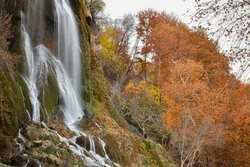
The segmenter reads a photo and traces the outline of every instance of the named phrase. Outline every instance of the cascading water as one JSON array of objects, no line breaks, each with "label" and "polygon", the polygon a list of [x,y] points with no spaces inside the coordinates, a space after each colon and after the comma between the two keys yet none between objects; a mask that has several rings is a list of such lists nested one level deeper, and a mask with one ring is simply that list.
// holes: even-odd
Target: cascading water
[{"label": "cascading water", "polygon": [[77,25],[74,15],[69,5],[69,4],[68,0],[54,0],[55,6],[56,7],[58,31],[58,54],[59,58],[63,64],[67,72],[72,79],[72,83],[74,88],[77,92],[81,92],[81,54]]},{"label": "cascading water", "polygon": [[51,73],[55,76],[59,89],[60,93],[61,101],[63,101],[60,107],[61,110],[64,114],[64,119],[66,124],[69,125],[73,124],[83,116],[82,108],[81,107],[78,96],[76,92],[66,71],[60,60],[56,59],[48,49],[43,45],[39,45],[33,50],[36,51],[39,56],[37,59],[37,63],[36,67],[38,72],[38,76],[42,76],[47,73]]},{"label": "cascading water", "polygon": [[[59,84],[61,94],[64,99],[65,105],[63,110],[65,111],[65,123],[73,123],[83,116],[83,113],[79,99],[80,99],[80,94],[78,94],[81,90],[81,54],[77,25],[73,12],[70,7],[68,0],[54,0],[56,10],[57,18],[58,40],[58,55],[59,59],[62,63],[65,70],[71,79],[71,85],[70,92],[74,92],[72,98],[67,94],[67,90],[63,89]],[[60,77],[57,79],[65,79],[65,77]]]},{"label": "cascading water", "polygon": [[[33,113],[32,118],[33,121],[40,121],[40,107],[41,105],[38,97],[41,92],[39,92],[39,88],[47,84],[47,79],[48,75],[52,75],[57,82],[58,90],[59,88],[60,110],[64,116],[64,121],[69,128],[77,134],[72,138],[68,139],[61,136],[55,131],[61,141],[67,144],[74,154],[80,156],[85,163],[89,166],[119,166],[119,165],[111,161],[106,153],[105,144],[100,138],[99,141],[102,146],[105,153],[105,157],[102,157],[95,152],[95,143],[92,136],[79,131],[75,124],[84,115],[81,102],[81,53],[77,25],[73,11],[72,11],[68,0],[54,0],[57,22],[57,59],[52,53],[43,43],[43,31],[39,30],[39,26],[34,26],[34,30],[31,25],[29,16],[33,10],[33,13],[38,15],[33,18],[42,19],[44,5],[43,0],[34,0],[31,10],[28,10],[28,18],[25,18],[24,14],[22,14],[22,30],[23,46],[26,57],[26,61],[27,71],[23,78],[28,87],[30,100],[32,104]],[[76,138],[80,136],[86,136],[89,140],[91,147],[89,152],[84,148],[76,144]],[[36,19],[36,22],[42,25],[41,28],[44,28],[44,22],[39,23]],[[36,30],[40,34],[36,35],[32,34]],[[38,9],[34,13],[34,5]],[[84,155],[86,152],[89,156]]]},{"label": "cascading water", "polygon": [[21,30],[22,28],[23,45],[26,57],[26,61],[27,73],[23,78],[29,90],[29,95],[32,106],[33,111],[32,120],[35,121],[39,121],[40,119],[40,104],[38,98],[38,90],[36,84],[36,70],[34,56],[32,49],[31,42],[28,34],[26,31],[24,24],[24,16],[22,13],[22,25]]},{"label": "cascading water", "polygon": [[[64,115],[65,123],[70,124],[75,122],[84,115],[81,106],[80,98],[81,72],[81,63],[80,46],[78,37],[77,26],[73,13],[69,6],[68,1],[62,0],[55,0],[55,4],[57,13],[58,23],[58,54],[59,60],[53,62],[58,62],[50,67],[47,59],[53,57],[47,55],[52,55],[49,51],[45,46],[40,44],[36,47],[32,47],[32,43],[29,35],[26,30],[29,25],[24,24],[24,14],[22,17],[23,22],[22,27],[24,46],[25,55],[26,55],[27,74],[23,77],[27,85],[29,90],[30,100],[32,104],[33,112],[32,120],[36,121],[40,121],[40,104],[38,98],[39,92],[36,84],[39,80],[41,75],[48,76],[48,68],[54,68],[58,85],[60,92],[60,98],[63,103],[60,108]],[[37,6],[36,3],[41,3],[37,0],[34,5]],[[27,24],[30,22],[26,21]],[[32,32],[32,30],[28,30]],[[36,41],[35,39],[32,41]],[[39,5],[38,8],[39,11]]]}]

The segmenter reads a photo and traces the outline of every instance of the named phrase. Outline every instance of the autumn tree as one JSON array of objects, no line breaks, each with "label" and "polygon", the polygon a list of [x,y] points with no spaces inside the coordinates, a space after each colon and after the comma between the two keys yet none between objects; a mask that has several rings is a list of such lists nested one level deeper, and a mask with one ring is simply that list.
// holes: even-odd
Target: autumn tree
[{"label": "autumn tree", "polygon": [[250,106],[250,98],[249,100],[250,94],[249,95],[250,84],[241,84],[237,83],[235,88],[228,88],[232,90],[228,94],[229,101],[228,106],[229,111],[223,112],[223,123],[226,129],[225,142],[222,148],[212,151],[211,154],[214,158],[217,164],[221,166],[240,166],[245,167],[249,166],[249,152],[250,148],[249,141],[250,140],[249,135],[249,126],[250,120],[249,122]]},{"label": "autumn tree", "polygon": [[133,15],[129,14],[119,19],[114,20],[114,21],[104,28],[97,41],[98,45],[96,49],[102,67],[104,72],[104,75],[107,80],[107,84],[109,91],[111,102],[118,113],[122,110],[121,93],[124,88],[133,77],[135,73],[132,73],[133,66],[135,61],[135,55],[137,52],[137,42],[131,43],[133,38],[135,34],[135,19]]},{"label": "autumn tree", "polygon": [[122,93],[123,97],[123,109],[121,115],[130,123],[132,127],[134,127],[138,130],[140,135],[143,137],[152,139],[162,144],[162,145],[166,145],[168,140],[168,134],[166,130],[163,126],[163,123],[161,117],[165,109],[165,103],[162,99],[162,93],[160,89],[154,85],[148,84],[144,81],[142,81],[139,83],[135,83],[134,84],[132,80],[125,88]]},{"label": "autumn tree", "polygon": [[[185,24],[180,22],[173,16],[151,10],[141,11],[138,15],[139,22],[136,28],[138,38],[135,46],[131,50],[130,43],[131,39],[134,39],[134,21],[131,16],[126,16],[105,27],[98,40],[99,46],[97,49],[99,58],[108,82],[108,86],[112,103],[118,114],[126,119],[130,126],[132,131],[143,137],[152,139],[157,142],[161,143],[165,148],[170,149],[181,166],[248,166],[247,160],[249,147],[248,126],[249,104],[249,87],[241,84],[234,76],[229,73],[229,60],[220,50],[218,43],[209,37],[205,28],[191,29]],[[171,139],[169,145],[169,133],[171,133]],[[240,153],[240,157],[235,153]]]},{"label": "autumn tree", "polygon": [[115,39],[118,41],[117,48],[117,54],[128,54],[129,52],[129,46],[131,43],[131,41],[135,34],[135,19],[133,15],[131,14],[126,14],[128,15],[124,15],[121,19],[116,19],[114,22],[114,27],[118,30],[120,31],[120,35],[117,36],[119,36],[118,39]]},{"label": "autumn tree", "polygon": [[220,49],[218,43],[215,41],[209,38],[207,34],[205,33],[203,29],[199,29],[194,31],[190,31],[189,40],[189,45],[188,43],[189,51],[190,55],[189,56],[191,59],[202,63],[208,74],[209,83],[208,81],[208,83],[211,88],[214,88],[219,87],[225,83],[228,79],[234,77],[228,72],[230,71],[229,62],[229,61],[226,55],[222,53],[220,53]]},{"label": "autumn tree", "polygon": [[111,82],[115,82],[115,81],[127,67],[126,62],[125,64],[122,55],[118,54],[117,55],[118,45],[119,41],[116,41],[120,39],[119,31],[115,28],[111,26],[107,26],[109,27],[106,27],[104,32],[100,35],[99,39],[100,43],[100,48],[99,55],[101,62],[102,68],[103,66],[104,73],[107,79]]},{"label": "autumn tree", "polygon": [[[249,25],[249,19],[250,15],[249,11],[250,7],[250,3],[249,0],[220,0],[222,1],[216,0],[195,0],[196,12],[193,17],[193,20],[199,21],[200,25],[209,27],[208,30],[214,38],[219,39],[225,40],[232,47],[227,50],[228,54],[231,58],[231,60],[238,61],[242,62],[241,70],[237,77],[240,79],[244,72],[249,71],[250,61],[247,57],[249,56],[249,32],[250,34]],[[208,24],[204,25],[204,22]]]},{"label": "autumn tree", "polygon": [[[218,43],[209,38],[203,29],[193,30],[189,28],[183,23],[179,22],[177,18],[171,15],[168,15],[149,10],[143,12],[138,15],[141,20],[137,27],[137,33],[140,38],[141,36],[142,44],[142,49],[140,53],[142,55],[150,55],[150,62],[147,62],[148,66],[148,76],[150,76],[150,80],[155,82],[158,86],[162,86],[162,84],[169,76],[170,70],[176,61],[187,58],[203,63],[202,64],[208,73],[211,86],[215,87],[226,80],[230,76],[229,71],[228,59],[225,55],[220,53],[220,48],[218,47]],[[145,76],[145,70],[143,70],[145,67],[146,59],[140,60],[143,65],[142,66],[143,75]]]},{"label": "autumn tree", "polygon": [[142,59],[141,57],[138,57],[138,59],[141,59],[144,78],[147,79],[147,64],[149,60],[151,49],[151,44],[149,41],[149,36],[153,30],[158,24],[163,23],[168,23],[172,25],[176,25],[178,21],[172,18],[164,12],[162,12],[160,13],[151,9],[148,10],[142,11],[138,13],[137,17],[139,21],[139,22],[136,28],[137,33],[138,37],[141,41],[143,45],[140,54],[142,55]]},{"label": "autumn tree", "polygon": [[96,31],[98,28],[99,30],[98,23],[105,18],[103,18],[103,13],[105,5],[104,1],[100,0],[87,0],[88,5],[90,9],[90,12],[92,16],[92,20],[91,24],[92,24],[91,26],[94,31]]},{"label": "autumn tree", "polygon": [[211,86],[215,87],[226,81],[229,76],[230,78],[228,61],[227,57],[219,52],[217,43],[209,39],[205,33],[201,30],[194,31],[189,29],[183,24],[179,24],[178,27],[167,24],[159,24],[154,30],[149,37],[149,41],[151,42],[152,46],[153,59],[155,62],[157,75],[156,79],[160,79],[159,83],[163,83],[161,80],[169,76],[169,71],[176,61],[188,58],[202,63],[202,64],[208,73],[209,81]]},{"label": "autumn tree", "polygon": [[190,55],[189,50],[190,49],[188,43],[187,38],[188,40],[189,34],[184,32],[185,28],[185,25],[179,25],[178,27],[165,23],[160,23],[162,24],[158,24],[156,28],[152,31],[148,38],[148,40],[151,45],[152,60],[154,61],[155,67],[155,82],[159,85],[157,86],[162,86],[163,81],[165,81],[161,79],[165,79],[169,75],[169,71],[171,67],[174,63],[176,61],[179,59],[188,57]]},{"label": "autumn tree", "polygon": [[134,17],[131,15],[126,15],[121,19],[119,19],[115,20],[114,24],[109,26],[105,27],[105,29],[101,34],[98,40],[99,42],[99,53],[101,61],[101,63],[103,67],[105,75],[110,82],[114,83],[118,81],[123,80],[125,76],[131,68],[130,49],[129,50],[131,40],[134,34],[134,30],[135,22]]},{"label": "autumn tree", "polygon": [[206,72],[201,64],[188,59],[177,62],[171,70],[170,76],[164,88],[166,98],[168,102],[168,109],[164,116],[164,123],[167,129],[171,132],[172,136],[171,142],[173,147],[173,151],[179,156],[181,166],[193,166],[201,160],[201,156],[206,145],[215,145],[219,145],[222,141],[220,140],[222,128],[221,124],[219,122],[221,119],[221,113],[225,106],[223,105],[216,105],[218,104],[217,100],[221,100],[211,91],[207,85],[208,80]]}]

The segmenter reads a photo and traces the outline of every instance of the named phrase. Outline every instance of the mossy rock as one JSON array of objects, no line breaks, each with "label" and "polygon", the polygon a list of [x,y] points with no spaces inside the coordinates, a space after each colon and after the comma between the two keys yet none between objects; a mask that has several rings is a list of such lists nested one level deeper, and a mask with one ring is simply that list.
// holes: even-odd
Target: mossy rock
[{"label": "mossy rock", "polygon": [[0,129],[2,134],[16,136],[18,131],[17,120],[16,114],[14,110],[13,98],[13,94],[11,86],[11,84],[7,78],[3,70],[0,65],[0,93],[2,94],[3,98],[3,104],[0,105],[3,105],[5,109],[6,108],[4,111],[1,111],[0,120]]},{"label": "mossy rock", "polygon": [[3,161],[7,160],[12,153],[13,151],[14,153],[14,145],[13,147],[12,139],[10,137],[6,136],[0,134],[0,142],[1,140],[0,145],[0,162]]},{"label": "mossy rock", "polygon": [[40,92],[41,92],[38,98],[41,103],[41,120],[47,122],[48,118],[50,120],[52,120],[52,112],[55,108],[58,102],[59,92],[59,91],[56,79],[52,76],[50,74],[47,78],[47,83],[46,83],[40,88]]},{"label": "mossy rock", "polygon": [[28,95],[24,95],[23,89],[19,83],[17,78],[18,78],[17,74],[15,73],[14,75],[10,75],[10,80],[13,92],[13,98],[15,111],[17,116],[18,122],[19,127],[22,126],[30,121],[30,113],[27,112],[30,112],[26,109],[30,107],[27,107],[27,106],[32,104],[28,104],[29,102],[29,98],[27,103],[26,105],[26,101],[25,96],[28,97],[26,96]]},{"label": "mossy rock", "polygon": [[[106,151],[109,157],[112,161],[117,163],[124,167],[128,167],[132,166],[136,167],[143,166],[161,167],[170,166],[174,167],[175,165],[172,160],[170,155],[165,151],[161,145],[149,139],[142,138],[134,134],[127,129],[120,127],[117,123],[109,114],[105,113],[100,113],[95,115],[91,118],[86,126],[89,133],[93,135],[97,136],[101,139],[106,143]],[[95,122],[98,123],[99,127],[96,126]]]},{"label": "mossy rock", "polygon": [[149,157],[146,156],[141,154],[137,154],[139,155],[136,157],[138,157],[139,165],[145,167],[150,167],[151,165],[149,158]]},{"label": "mossy rock", "polygon": [[26,111],[24,115],[27,116],[28,112],[27,114],[28,111],[31,118],[32,112],[32,106],[29,95],[29,91],[26,84],[23,79],[19,73],[15,73],[15,79],[19,88],[20,88],[20,90],[23,96],[23,101],[22,101],[24,106],[25,106]]},{"label": "mossy rock", "polygon": [[49,147],[43,150],[40,151],[43,152],[49,155],[53,155],[56,156],[56,148],[52,146],[50,147]]}]

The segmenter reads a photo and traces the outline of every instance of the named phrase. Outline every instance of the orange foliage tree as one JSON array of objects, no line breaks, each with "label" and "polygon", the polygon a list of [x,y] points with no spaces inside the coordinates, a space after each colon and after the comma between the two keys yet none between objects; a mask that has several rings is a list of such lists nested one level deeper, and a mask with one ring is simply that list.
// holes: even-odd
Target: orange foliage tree
[{"label": "orange foliage tree", "polygon": [[148,63],[147,58],[148,56],[152,57],[154,67],[153,69],[148,65],[150,69],[147,73],[152,72],[151,75],[147,74],[147,76],[154,75],[153,79],[155,83],[159,86],[169,77],[170,70],[176,61],[187,58],[200,62],[206,70],[208,74],[209,79],[209,83],[211,87],[216,87],[226,81],[230,76],[229,71],[228,58],[223,54],[219,53],[218,44],[212,40],[208,38],[206,34],[202,29],[194,30],[189,29],[186,25],[180,22],[174,16],[168,15],[164,13],[159,13],[155,11],[150,10],[146,11],[138,13],[139,23],[137,29],[137,33],[141,40],[143,45],[140,54],[144,56],[143,64],[144,78],[146,78],[146,65]]},{"label": "orange foliage tree", "polygon": [[188,49],[187,40],[188,38],[187,33],[185,33],[182,29],[186,26],[179,24],[178,28],[167,23],[162,23],[157,25],[157,26],[152,32],[149,37],[149,42],[151,45],[151,52],[153,55],[152,59],[154,60],[155,67],[154,72],[155,70],[155,81],[160,87],[162,82],[165,78],[169,76],[169,71],[175,61],[182,58],[187,57],[189,48]]},{"label": "orange foliage tree", "polygon": [[[219,51],[218,43],[210,39],[202,28],[194,30],[189,29],[185,24],[178,22],[177,18],[164,14],[149,10],[138,13],[139,23],[137,27],[137,34],[141,38],[143,46],[140,53],[145,58],[140,61],[148,65],[143,67],[148,74],[143,74],[145,80],[154,84],[163,89],[164,95],[168,104],[168,108],[163,117],[165,125],[172,134],[173,150],[177,152],[179,156],[181,166],[192,166],[197,163],[202,166],[228,166],[232,165],[239,166],[248,166],[247,157],[249,157],[249,140],[248,136],[249,120],[247,119],[249,116],[249,92],[249,86],[243,85],[237,82],[234,76],[230,74],[229,59]],[[150,64],[146,60],[150,54]],[[242,156],[236,156],[239,151]]]},{"label": "orange foliage tree", "polygon": [[197,163],[202,161],[201,157],[205,155],[206,151],[204,151],[208,145],[218,146],[224,141],[220,138],[223,136],[223,127],[220,122],[221,118],[221,114],[225,107],[225,103],[221,101],[219,93],[211,91],[207,85],[208,80],[207,73],[201,64],[188,59],[186,59],[175,64],[170,71],[170,76],[164,87],[165,94],[168,102],[168,109],[164,115],[164,123],[166,127],[172,134],[172,138],[171,142],[179,158],[181,166],[192,166]]},{"label": "orange foliage tree", "polygon": [[147,79],[147,64],[149,60],[149,54],[152,50],[152,45],[149,40],[149,37],[154,28],[156,28],[158,24],[163,23],[168,23],[172,25],[176,25],[177,24],[177,20],[172,17],[164,12],[159,13],[159,12],[149,9],[150,10],[145,10],[138,13],[137,17],[138,17],[139,22],[136,28],[137,33],[138,37],[141,41],[143,45],[141,50],[140,53],[142,56],[142,60],[141,57],[137,57],[140,59],[141,59],[143,72],[144,74],[144,78]]},{"label": "orange foliage tree", "polygon": [[250,93],[249,95],[250,89],[250,84],[238,84],[236,88],[230,91],[228,95],[229,98],[228,109],[227,111],[223,113],[223,123],[226,129],[225,142],[224,146],[218,150],[213,150],[212,154],[216,161],[217,165],[224,166],[239,166],[246,167],[250,165],[249,159],[250,145],[250,137],[249,132],[250,128]]}]

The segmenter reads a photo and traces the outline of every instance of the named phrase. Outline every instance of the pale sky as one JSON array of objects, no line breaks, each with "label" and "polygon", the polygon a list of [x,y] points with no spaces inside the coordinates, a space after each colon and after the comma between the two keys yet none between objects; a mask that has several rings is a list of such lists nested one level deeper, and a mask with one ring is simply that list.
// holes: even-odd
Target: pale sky
[{"label": "pale sky", "polygon": [[190,20],[182,15],[185,14],[188,9],[193,8],[193,6],[191,2],[193,0],[185,0],[187,1],[179,0],[102,0],[106,3],[105,12],[106,14],[110,15],[113,19],[121,17],[125,14],[129,14],[129,13],[133,14],[137,14],[139,11],[151,8],[152,9],[159,11],[166,11],[166,13],[174,13],[179,16],[180,19],[186,23]]}]

